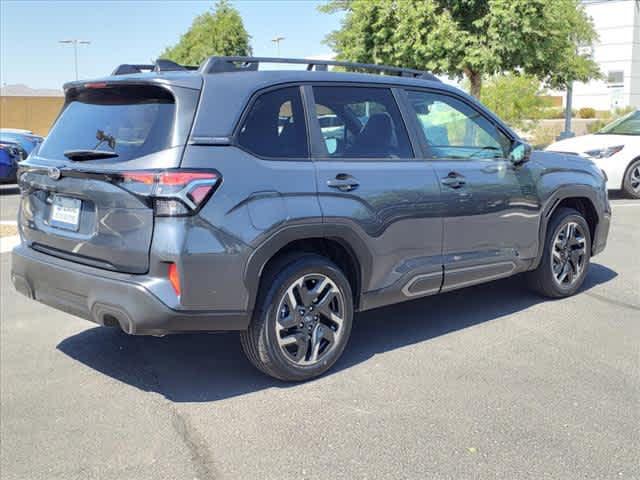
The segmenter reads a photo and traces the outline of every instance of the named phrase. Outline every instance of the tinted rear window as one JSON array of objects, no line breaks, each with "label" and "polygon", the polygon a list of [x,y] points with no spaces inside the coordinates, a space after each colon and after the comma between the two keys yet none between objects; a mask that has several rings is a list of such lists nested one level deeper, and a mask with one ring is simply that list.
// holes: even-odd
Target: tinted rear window
[{"label": "tinted rear window", "polygon": [[[152,87],[128,86],[124,87],[80,90],[70,95],[66,106],[44,142],[39,153],[44,157],[65,159],[64,152],[70,150],[95,150],[114,151],[118,154],[117,161],[124,161],[139,157],[172,147],[172,134],[175,112],[175,105],[172,94],[160,88]],[[115,143],[105,140],[105,136],[112,137]]]},{"label": "tinted rear window", "polygon": [[281,89],[270,91],[259,96],[252,106],[238,135],[238,142],[242,147],[259,156],[273,158],[307,158],[308,152],[306,129],[299,87],[287,87]]}]

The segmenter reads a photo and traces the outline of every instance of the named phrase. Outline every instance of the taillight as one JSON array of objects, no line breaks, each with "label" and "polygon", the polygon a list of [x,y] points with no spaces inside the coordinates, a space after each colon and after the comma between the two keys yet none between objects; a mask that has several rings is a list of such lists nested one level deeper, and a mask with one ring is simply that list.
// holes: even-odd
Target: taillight
[{"label": "taillight", "polygon": [[170,263],[168,271],[168,277],[171,284],[175,291],[176,295],[181,296],[181,288],[179,274],[177,267],[175,263]]},{"label": "taillight", "polygon": [[92,82],[90,83],[86,83],[84,84],[84,88],[91,89],[98,89],[105,88],[109,85],[105,82]]},{"label": "taillight", "polygon": [[190,215],[198,211],[207,201],[220,183],[221,175],[215,171],[167,170],[160,171],[154,170],[143,170],[139,171],[123,171],[114,178],[114,183],[137,195],[149,198],[152,203],[156,216],[179,216]]}]

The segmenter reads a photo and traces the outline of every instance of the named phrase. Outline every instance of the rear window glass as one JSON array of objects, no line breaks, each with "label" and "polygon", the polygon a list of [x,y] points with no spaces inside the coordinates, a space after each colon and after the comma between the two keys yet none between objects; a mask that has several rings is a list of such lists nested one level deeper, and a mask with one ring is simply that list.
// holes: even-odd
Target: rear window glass
[{"label": "rear window glass", "polygon": [[100,150],[117,153],[116,161],[124,161],[150,154],[172,146],[172,130],[175,112],[175,103],[170,93],[160,88],[131,86],[118,88],[86,89],[70,94],[67,105],[44,142],[39,155],[50,158],[65,159],[64,152],[71,150]]},{"label": "rear window glass", "polygon": [[332,86],[319,86],[313,88],[316,104],[316,114],[329,156],[334,157],[363,158],[387,158],[392,159],[411,158],[413,154],[408,135],[392,93],[388,88],[375,88]]},{"label": "rear window glass", "polygon": [[263,94],[254,102],[238,135],[238,142],[242,147],[259,156],[273,158],[307,158],[308,152],[306,129],[300,92],[298,87],[288,87],[268,92]]}]

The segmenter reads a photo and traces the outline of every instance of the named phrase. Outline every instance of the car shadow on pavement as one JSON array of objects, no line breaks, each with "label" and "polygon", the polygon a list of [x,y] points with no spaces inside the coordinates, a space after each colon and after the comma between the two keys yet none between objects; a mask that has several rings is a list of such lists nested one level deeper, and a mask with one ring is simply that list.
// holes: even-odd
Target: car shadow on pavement
[{"label": "car shadow on pavement", "polygon": [[[157,392],[174,402],[209,402],[271,388],[295,388],[295,384],[281,382],[270,378],[255,370],[244,357],[237,333],[199,334],[174,335],[161,338],[129,336],[114,328],[98,327],[89,329],[63,340],[57,348],[68,356],[97,371],[142,390]],[[411,301],[358,314],[355,321],[350,341],[342,357],[327,376],[368,360],[377,354],[434,338],[481,323],[500,320],[504,316],[519,312],[546,300],[528,291],[522,277],[512,278],[431,297]],[[581,292],[615,278],[617,273],[599,264],[593,264]]]}]

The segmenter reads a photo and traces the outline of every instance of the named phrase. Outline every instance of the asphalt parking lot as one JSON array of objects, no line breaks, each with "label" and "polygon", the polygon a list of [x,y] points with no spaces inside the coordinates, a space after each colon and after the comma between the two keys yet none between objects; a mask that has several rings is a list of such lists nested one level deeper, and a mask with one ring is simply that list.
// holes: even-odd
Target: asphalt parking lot
[{"label": "asphalt parking lot", "polygon": [[[5,479],[317,479],[396,478],[427,479],[523,478],[640,479],[640,202],[615,198],[613,222],[607,250],[595,258],[582,293],[561,301],[545,301],[527,291],[520,279],[510,279],[358,315],[348,350],[333,371],[319,380],[297,385],[279,383],[255,371],[244,358],[236,334],[129,337],[113,329],[99,327],[18,296],[10,284],[10,254],[1,253],[0,388],[0,478]],[[18,199],[13,189],[3,187],[0,198],[1,220],[14,219]]]}]

